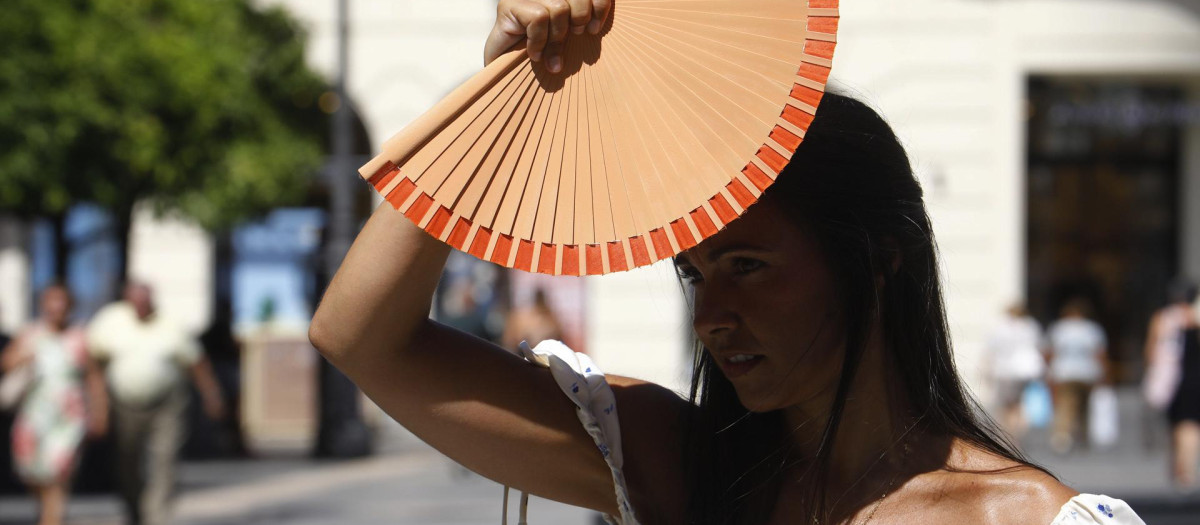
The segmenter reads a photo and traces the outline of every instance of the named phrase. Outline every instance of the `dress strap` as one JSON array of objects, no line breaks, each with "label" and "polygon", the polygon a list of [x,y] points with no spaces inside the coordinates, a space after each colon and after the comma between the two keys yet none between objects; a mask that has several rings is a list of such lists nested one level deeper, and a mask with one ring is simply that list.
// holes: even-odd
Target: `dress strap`
[{"label": "dress strap", "polygon": [[[517,354],[527,361],[538,366],[549,368],[556,382],[565,395],[576,405],[576,414],[587,432],[591,437],[612,473],[616,498],[620,516],[603,515],[609,524],[626,525],[639,525],[629,500],[628,491],[623,472],[623,458],[620,434],[620,428],[614,395],[603,373],[587,355],[574,352],[560,341],[546,340],[531,349],[526,342],[521,342]],[[521,518],[524,525],[524,495]]]}]

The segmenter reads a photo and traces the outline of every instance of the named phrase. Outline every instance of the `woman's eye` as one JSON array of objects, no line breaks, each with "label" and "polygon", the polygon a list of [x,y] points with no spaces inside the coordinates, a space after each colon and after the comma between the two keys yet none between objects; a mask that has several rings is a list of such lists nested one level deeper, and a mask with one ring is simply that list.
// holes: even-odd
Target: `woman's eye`
[{"label": "woman's eye", "polygon": [[695,284],[703,280],[699,271],[694,268],[688,267],[677,267],[677,273],[680,279],[689,284]]},{"label": "woman's eye", "polygon": [[755,259],[745,258],[735,258],[733,261],[733,268],[737,274],[744,274],[752,272],[759,269],[764,266],[763,262]]}]

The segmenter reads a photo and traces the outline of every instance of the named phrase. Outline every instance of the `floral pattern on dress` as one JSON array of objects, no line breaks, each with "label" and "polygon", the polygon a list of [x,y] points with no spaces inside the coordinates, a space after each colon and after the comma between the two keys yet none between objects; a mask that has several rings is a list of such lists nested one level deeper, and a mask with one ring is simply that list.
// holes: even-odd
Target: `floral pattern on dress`
[{"label": "floral pattern on dress", "polygon": [[82,332],[72,329],[60,335],[38,325],[32,328],[27,341],[33,353],[34,382],[18,409],[12,432],[12,448],[15,472],[24,482],[42,485],[64,481],[69,478],[77,462],[79,449],[86,432],[86,413],[83,380],[87,357]]},{"label": "floral pattern on dress", "polygon": [[1122,500],[1102,495],[1086,494],[1080,494],[1064,504],[1058,515],[1050,525],[1145,525],[1144,521]]}]

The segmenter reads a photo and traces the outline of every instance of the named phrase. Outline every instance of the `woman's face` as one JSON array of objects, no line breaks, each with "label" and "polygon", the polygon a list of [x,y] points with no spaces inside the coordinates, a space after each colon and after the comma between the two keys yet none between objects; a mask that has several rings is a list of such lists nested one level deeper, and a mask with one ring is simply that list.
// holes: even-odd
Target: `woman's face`
[{"label": "woman's face", "polygon": [[767,196],[722,231],[675,258],[678,271],[694,288],[694,328],[697,336],[735,388],[741,403],[748,409],[759,413],[804,404],[833,391],[839,374],[843,349],[841,318],[832,274],[814,237],[791,221],[773,198]]},{"label": "woman's face", "polygon": [[65,326],[71,307],[71,300],[66,290],[58,286],[54,286],[45,290],[41,295],[40,304],[41,315],[44,320],[54,326]]}]

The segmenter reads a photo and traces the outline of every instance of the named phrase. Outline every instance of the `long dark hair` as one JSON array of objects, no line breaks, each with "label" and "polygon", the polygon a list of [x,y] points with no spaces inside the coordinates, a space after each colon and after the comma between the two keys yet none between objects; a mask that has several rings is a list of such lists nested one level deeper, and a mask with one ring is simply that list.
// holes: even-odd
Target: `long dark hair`
[{"label": "long dark hair", "polygon": [[[834,441],[872,322],[880,321],[890,370],[906,397],[911,418],[927,433],[961,439],[984,450],[1024,465],[1031,465],[1002,434],[966,390],[955,369],[940,284],[936,245],[921,191],[903,147],[885,121],[865,104],[845,96],[827,93],[804,140],[787,167],[767,192],[798,224],[815,235],[834,274],[844,325],[845,353],[833,403],[827,417],[811,423],[825,426],[816,433],[820,440],[803,478],[814,518],[827,520],[825,488]],[[780,413],[749,413],[709,354],[697,343],[690,399],[695,406],[686,423],[685,458],[689,488],[688,523],[764,523],[770,516],[782,482],[780,474],[787,459],[787,432]]]}]

